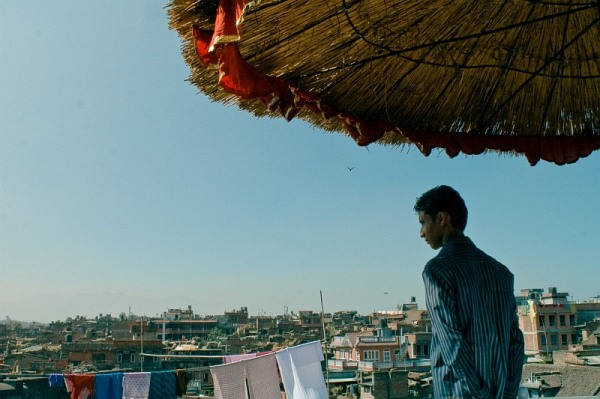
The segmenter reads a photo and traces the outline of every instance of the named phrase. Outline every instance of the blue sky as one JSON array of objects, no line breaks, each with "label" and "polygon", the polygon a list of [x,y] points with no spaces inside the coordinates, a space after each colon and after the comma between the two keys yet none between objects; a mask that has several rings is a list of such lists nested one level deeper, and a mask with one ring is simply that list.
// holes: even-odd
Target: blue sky
[{"label": "blue sky", "polygon": [[557,287],[580,301],[599,294],[600,152],[571,165],[559,166],[542,162],[532,168],[524,157],[491,154],[450,159],[443,152],[424,157],[415,147],[396,148],[371,145],[368,151],[344,135],[325,133],[297,119],[289,123],[277,118],[256,118],[231,106],[212,103],[187,81],[189,71],[180,53],[181,42],[175,31],[169,31],[165,1],[27,1],[7,0],[0,3],[0,317],[45,322],[70,316],[128,312],[153,316],[171,308],[191,307],[204,316],[246,306],[251,314],[281,314],[285,310],[320,310],[320,290],[327,312],[351,308],[365,314],[377,309],[391,309],[414,296],[424,306],[421,269],[435,253],[418,236],[418,223],[412,208],[416,197],[433,186],[448,183],[461,192],[471,212],[466,232],[481,248],[510,267],[515,275],[515,289]]}]

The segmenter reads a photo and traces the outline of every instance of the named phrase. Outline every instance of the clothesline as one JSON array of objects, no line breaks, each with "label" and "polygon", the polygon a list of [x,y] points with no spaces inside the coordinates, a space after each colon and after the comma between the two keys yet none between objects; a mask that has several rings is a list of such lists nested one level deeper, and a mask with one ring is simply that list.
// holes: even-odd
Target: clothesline
[{"label": "clothesline", "polygon": [[280,396],[280,378],[288,399],[328,399],[328,393],[321,367],[321,362],[325,359],[320,341],[314,341],[293,347],[282,349],[275,352],[266,352],[255,354],[239,355],[229,363],[210,367],[214,385],[214,399],[235,399],[272,398]]},{"label": "clothesline", "polygon": [[161,354],[157,354],[141,353],[138,355],[146,357],[169,358],[180,358],[201,359],[223,359],[225,355],[183,355]]},{"label": "clothesline", "polygon": [[172,357],[223,358],[223,364],[217,365],[164,371],[140,372],[117,372],[102,374],[89,373],[81,374],[50,374],[48,380],[51,388],[66,388],[72,399],[86,399],[93,395],[98,399],[142,398],[147,399],[172,399],[185,393],[188,381],[187,371],[210,370],[213,378],[215,399],[241,399],[275,397],[280,396],[280,378],[288,399],[327,399],[328,395],[321,367],[324,356],[320,341],[314,341],[275,351],[238,355],[219,356],[209,355],[165,355],[145,354],[141,355],[165,358]]},{"label": "clothesline", "polygon": [[145,372],[119,372],[99,374],[86,373],[82,374],[50,374],[48,380],[50,388],[60,390],[65,389],[71,399],[87,399],[92,396],[98,399],[120,399],[125,398],[154,399],[173,399],[186,393],[188,380],[187,370],[181,369],[176,370]]}]

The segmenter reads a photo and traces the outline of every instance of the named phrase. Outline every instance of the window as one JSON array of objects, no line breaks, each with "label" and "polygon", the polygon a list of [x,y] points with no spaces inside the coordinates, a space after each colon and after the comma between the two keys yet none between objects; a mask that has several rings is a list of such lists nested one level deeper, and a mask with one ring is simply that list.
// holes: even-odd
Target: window
[{"label": "window", "polygon": [[574,325],[576,324],[575,315],[569,315],[569,325],[573,326]]},{"label": "window", "polygon": [[572,344],[576,344],[578,343],[577,334],[571,334],[571,342]]},{"label": "window", "polygon": [[338,358],[341,359],[345,359],[345,349],[340,349],[339,352]]},{"label": "window", "polygon": [[123,361],[123,355],[120,353],[118,353],[117,356],[117,363],[122,363]]},{"label": "window", "polygon": [[554,315],[549,315],[549,321],[548,319],[549,323],[548,322],[549,326],[555,326],[556,324],[556,316]]},{"label": "window", "polygon": [[550,336],[551,340],[551,345],[555,347],[557,344],[557,335],[555,334],[553,334]]},{"label": "window", "polygon": [[416,356],[422,356],[426,357],[429,356],[429,345],[427,344],[417,344],[416,347]]},{"label": "window", "polygon": [[364,351],[363,352],[363,360],[366,361],[379,361],[379,351],[377,350],[366,350]]},{"label": "window", "polygon": [[546,337],[545,335],[541,335],[540,338],[540,342],[542,346],[546,346],[547,344]]},{"label": "window", "polygon": [[561,315],[560,314],[559,319],[560,326],[566,326],[566,319],[565,315]]},{"label": "window", "polygon": [[383,360],[384,362],[388,362],[391,361],[390,351],[389,349],[385,349],[383,353]]},{"label": "window", "polygon": [[566,345],[564,346],[568,345],[568,338],[567,334],[561,334],[561,345]]},{"label": "window", "polygon": [[538,318],[538,322],[539,326],[544,326],[545,324],[545,316],[543,315],[539,315]]},{"label": "window", "polygon": [[96,364],[96,363],[100,363],[101,364],[105,362],[106,358],[105,354],[103,353],[98,353],[96,354],[92,354],[92,362]]},{"label": "window", "polygon": [[130,363],[135,363],[136,361],[136,357],[135,353],[131,353],[133,354],[130,354]]}]

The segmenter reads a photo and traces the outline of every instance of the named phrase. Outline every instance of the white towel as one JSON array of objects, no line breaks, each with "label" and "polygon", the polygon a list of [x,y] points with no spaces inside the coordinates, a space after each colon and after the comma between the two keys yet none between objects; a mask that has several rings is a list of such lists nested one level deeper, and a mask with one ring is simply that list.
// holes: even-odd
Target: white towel
[{"label": "white towel", "polygon": [[319,341],[312,342],[281,350],[275,353],[285,391],[287,399],[328,399],[327,390],[321,367],[321,362],[324,358],[321,345]]}]

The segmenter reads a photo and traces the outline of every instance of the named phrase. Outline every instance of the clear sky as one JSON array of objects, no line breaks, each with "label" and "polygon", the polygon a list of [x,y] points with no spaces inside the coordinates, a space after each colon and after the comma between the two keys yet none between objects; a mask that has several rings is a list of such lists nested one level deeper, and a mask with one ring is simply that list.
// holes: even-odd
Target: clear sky
[{"label": "clear sky", "polygon": [[600,151],[571,165],[560,167],[543,161],[532,168],[525,158],[495,154],[449,158],[443,152],[424,157],[415,147],[395,148],[372,145],[366,151],[344,135],[323,132],[297,119],[289,123],[277,118],[256,118],[234,107],[212,103],[186,80],[190,72],[180,53],[181,39],[169,29],[165,1],[79,0],[40,1],[3,0],[0,9],[0,318],[47,322],[71,316],[129,312],[154,316],[170,308],[192,308],[197,314],[210,315],[246,306],[251,314],[282,314],[286,305],[289,311],[320,310],[320,290],[326,312],[348,309],[366,314],[374,310],[391,309],[415,296],[424,308],[421,270],[434,253],[419,237],[417,218],[412,209],[416,197],[433,186],[449,183],[462,193],[471,212],[466,232],[478,246],[510,267],[515,275],[515,289],[555,287],[581,301],[600,294],[600,176]]}]

